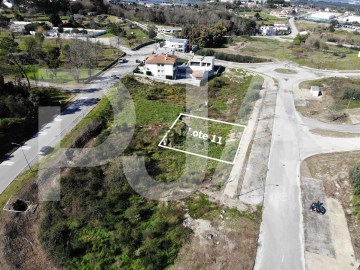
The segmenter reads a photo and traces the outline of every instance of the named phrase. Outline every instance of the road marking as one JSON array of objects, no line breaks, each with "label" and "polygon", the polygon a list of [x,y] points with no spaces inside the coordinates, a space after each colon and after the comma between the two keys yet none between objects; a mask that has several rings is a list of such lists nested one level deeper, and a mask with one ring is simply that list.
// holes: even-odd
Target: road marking
[{"label": "road marking", "polygon": [[78,98],[83,100],[85,99],[88,99],[88,97],[84,96],[86,97],[82,97]]},{"label": "road marking", "polygon": [[32,148],[29,146],[21,146],[20,149],[25,150],[29,150]]},{"label": "road marking", "polygon": [[5,161],[0,164],[2,165],[7,166],[11,166],[16,162],[7,161]]},{"label": "road marking", "polygon": [[39,135],[43,136],[48,134],[46,133],[48,132],[41,131],[40,130]]},{"label": "road marking", "polygon": [[59,118],[61,117],[56,117],[54,120],[54,121],[59,122],[63,120],[64,119]]},{"label": "road marking", "polygon": [[282,264],[284,260],[284,253],[282,256]]}]

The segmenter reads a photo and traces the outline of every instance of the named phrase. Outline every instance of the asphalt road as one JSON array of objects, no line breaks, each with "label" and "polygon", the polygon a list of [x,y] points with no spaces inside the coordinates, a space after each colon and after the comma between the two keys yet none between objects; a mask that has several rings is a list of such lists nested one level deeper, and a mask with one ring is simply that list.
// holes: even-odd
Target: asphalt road
[{"label": "asphalt road", "polygon": [[[264,269],[291,270],[305,269],[304,242],[304,235],[302,221],[302,210],[300,186],[300,164],[306,158],[316,154],[343,151],[360,150],[360,142],[358,138],[332,138],[315,135],[310,132],[314,125],[306,125],[310,122],[303,119],[297,112],[295,108],[293,91],[301,81],[312,80],[322,77],[333,76],[341,77],[360,76],[360,73],[342,73],[330,71],[315,71],[295,66],[291,67],[299,73],[295,75],[280,74],[273,70],[280,67],[289,69],[289,64],[279,63],[272,65],[262,65],[252,69],[272,77],[277,80],[279,87],[276,106],[271,148],[266,181],[263,216],[255,269]],[[337,131],[349,131],[350,126],[338,126]],[[335,126],[323,124],[317,128],[324,129]],[[354,130],[360,129],[354,126]]]},{"label": "asphalt road", "polygon": [[[271,269],[282,270],[290,270],[305,269],[304,240],[304,235],[302,219],[302,210],[300,186],[300,166],[302,161],[308,157],[316,154],[346,151],[360,150],[360,142],[358,138],[342,138],[326,137],[313,134],[309,131],[314,128],[347,132],[359,132],[359,126],[325,124],[320,122],[302,117],[295,108],[293,91],[297,89],[299,84],[303,81],[313,80],[325,77],[360,77],[360,71],[343,71],[345,72],[319,70],[299,67],[295,64],[282,62],[253,64],[244,64],[221,61],[216,61],[217,64],[233,68],[242,68],[272,77],[278,84],[278,90],[270,154],[266,179],[263,214],[255,266],[254,270],[267,270]],[[274,71],[280,68],[294,69],[298,74],[284,74]]]},{"label": "asphalt road", "polygon": [[135,52],[128,52],[134,55],[127,55],[128,62],[119,64],[110,69],[94,80],[84,88],[80,89],[74,100],[70,103],[68,108],[59,115],[52,121],[41,128],[39,132],[31,139],[24,143],[22,147],[13,152],[7,159],[0,164],[0,193],[2,193],[13,180],[23,171],[28,167],[27,162],[35,164],[40,159],[39,150],[44,146],[56,146],[60,141],[80,120],[86,116],[102,97],[107,89],[118,82],[118,79],[111,78],[111,75],[116,75],[120,77],[131,73],[137,65],[135,61],[141,57],[153,51],[155,45],[150,45]]}]

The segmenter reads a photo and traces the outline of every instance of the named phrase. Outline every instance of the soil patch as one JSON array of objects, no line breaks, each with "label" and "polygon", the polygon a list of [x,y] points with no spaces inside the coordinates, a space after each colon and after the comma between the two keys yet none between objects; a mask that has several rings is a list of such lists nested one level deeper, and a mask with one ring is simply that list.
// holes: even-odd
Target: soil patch
[{"label": "soil patch", "polygon": [[[41,203],[35,211],[28,211],[24,213],[16,213],[4,211],[0,212],[0,232],[2,236],[2,241],[0,241],[0,269],[35,270],[41,269],[54,270],[59,270],[61,269],[55,266],[44,252],[38,240],[38,234],[41,209]],[[37,186],[33,181],[23,187],[17,196],[25,201],[37,202]]]},{"label": "soil patch", "polygon": [[189,217],[184,221],[185,225],[193,229],[194,233],[189,243],[183,247],[179,254],[174,266],[170,268],[171,270],[194,269],[205,269],[209,270],[222,269],[224,270],[229,269],[253,269],[253,265],[255,260],[256,251],[259,229],[259,225],[250,220],[244,219],[239,220],[227,219],[225,214],[218,219],[211,221],[200,219],[193,220]]}]

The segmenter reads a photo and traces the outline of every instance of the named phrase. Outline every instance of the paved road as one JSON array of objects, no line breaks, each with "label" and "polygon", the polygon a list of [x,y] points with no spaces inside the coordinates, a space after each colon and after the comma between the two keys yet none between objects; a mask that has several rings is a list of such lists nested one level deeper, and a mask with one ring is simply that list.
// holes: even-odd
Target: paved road
[{"label": "paved road", "polygon": [[135,52],[128,52],[133,54],[126,57],[129,61],[126,63],[118,64],[104,73],[95,80],[88,84],[86,88],[79,89],[79,92],[66,110],[64,111],[51,122],[46,125],[31,139],[26,142],[21,149],[16,150],[9,158],[0,164],[0,193],[2,193],[6,188],[27,166],[26,158],[30,162],[36,163],[39,158],[39,149],[45,145],[56,146],[63,137],[94,107],[107,89],[119,81],[110,77],[112,75],[123,76],[132,72],[137,65],[135,60],[154,50],[154,44]]},{"label": "paved road", "polygon": [[[343,151],[360,150],[360,142],[358,138],[341,138],[325,137],[313,134],[309,131],[314,128],[335,130],[346,132],[355,132],[359,131],[359,126],[335,125],[321,123],[301,117],[295,108],[293,91],[298,89],[299,82],[327,77],[360,77],[360,71],[355,72],[351,71],[347,72],[327,71],[303,68],[295,64],[282,62],[253,64],[242,64],[223,61],[217,61],[218,64],[234,68],[243,68],[272,77],[277,81],[279,88],[277,98],[270,154],[264,200],[264,209],[256,261],[255,270],[283,269],[289,270],[305,269],[304,242],[304,234],[302,224],[302,209],[300,187],[300,163],[306,158],[316,154]],[[289,68],[295,70],[298,74],[281,74],[274,70],[279,68]]]},{"label": "paved road", "polygon": [[[273,69],[285,64],[278,63],[273,66],[265,65],[255,68],[258,71],[270,75],[278,81],[279,89],[276,106],[271,148],[266,183],[263,218],[262,223],[255,269],[293,269],[305,269],[304,254],[304,240],[302,222],[302,211],[300,187],[300,167],[301,161],[310,156],[321,153],[328,153],[338,151],[360,150],[360,143],[358,138],[330,138],[314,135],[309,131],[314,126],[306,126],[307,122],[295,111],[293,91],[301,81],[314,79],[326,76],[360,76],[360,74],[346,73],[340,74],[336,72],[314,71],[295,66],[292,67],[299,73],[295,75],[287,75],[276,73]],[[322,125],[317,128],[328,128],[328,125]],[[339,131],[348,129],[350,127],[341,127]]]}]

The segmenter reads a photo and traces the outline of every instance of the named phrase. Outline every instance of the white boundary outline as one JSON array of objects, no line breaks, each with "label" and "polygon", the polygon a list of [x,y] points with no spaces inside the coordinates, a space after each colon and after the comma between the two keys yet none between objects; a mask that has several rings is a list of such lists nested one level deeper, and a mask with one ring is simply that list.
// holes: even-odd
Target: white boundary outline
[{"label": "white boundary outline", "polygon": [[[158,145],[160,147],[180,152],[200,157],[225,163],[233,165],[235,164],[235,161],[238,155],[245,131],[246,131],[246,126],[244,125],[227,122],[224,121],[211,119],[203,117],[180,113],[179,115],[165,134],[164,136]],[[182,116],[184,116],[196,118],[208,121],[216,122],[230,125],[235,126],[243,127],[244,129],[242,133],[240,141],[234,158],[232,162],[214,158],[203,155],[198,154],[174,148],[162,145],[162,144],[164,140],[180,118]]]}]

